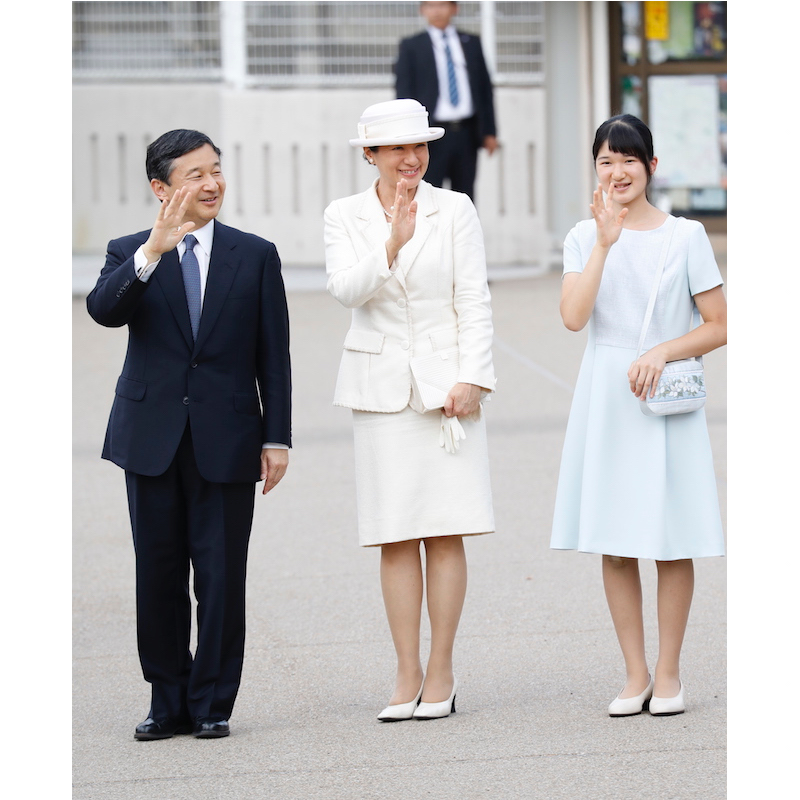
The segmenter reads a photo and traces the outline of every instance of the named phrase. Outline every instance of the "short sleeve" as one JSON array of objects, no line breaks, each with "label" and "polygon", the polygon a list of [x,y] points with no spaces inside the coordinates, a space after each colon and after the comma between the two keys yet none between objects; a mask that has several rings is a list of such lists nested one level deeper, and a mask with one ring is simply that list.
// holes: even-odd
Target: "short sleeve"
[{"label": "short sleeve", "polygon": [[563,275],[572,272],[582,273],[585,266],[585,261],[582,255],[578,225],[570,230],[565,239],[563,250]]},{"label": "short sleeve", "polygon": [[723,284],[723,280],[715,259],[712,246],[702,224],[698,222],[692,222],[693,229],[690,234],[688,248],[688,275],[690,294],[694,296]]}]

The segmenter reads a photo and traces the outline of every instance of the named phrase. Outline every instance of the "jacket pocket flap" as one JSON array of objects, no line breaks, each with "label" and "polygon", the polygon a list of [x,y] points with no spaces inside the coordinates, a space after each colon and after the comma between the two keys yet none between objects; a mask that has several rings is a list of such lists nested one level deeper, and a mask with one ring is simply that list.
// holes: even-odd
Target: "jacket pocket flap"
[{"label": "jacket pocket flap", "polygon": [[431,332],[429,335],[433,351],[438,351],[454,347],[458,345],[458,329],[455,327],[441,329]]},{"label": "jacket pocket flap", "polygon": [[357,329],[350,329],[347,334],[344,343],[344,349],[376,354],[381,353],[385,337],[381,332]]},{"label": "jacket pocket flap", "polygon": [[115,389],[116,394],[127,399],[137,401],[141,401],[144,397],[146,392],[147,384],[143,382],[131,379],[124,376],[120,376]]}]

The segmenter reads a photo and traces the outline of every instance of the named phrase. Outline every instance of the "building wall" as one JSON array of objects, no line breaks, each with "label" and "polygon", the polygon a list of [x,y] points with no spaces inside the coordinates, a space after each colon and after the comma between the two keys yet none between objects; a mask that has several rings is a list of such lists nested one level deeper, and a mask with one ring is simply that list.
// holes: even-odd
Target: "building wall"
[{"label": "building wall", "polygon": [[[181,127],[204,130],[223,151],[223,167],[229,187],[220,220],[275,241],[285,264],[315,266],[323,264],[322,213],[328,201],[366,189],[376,174],[349,145],[362,109],[371,104],[394,97],[390,90],[362,89],[238,90],[215,84],[123,85],[76,85],[73,90],[73,251],[77,254],[102,254],[110,238],[150,227],[158,209],[144,173],[145,146],[162,132]],[[501,147],[491,158],[482,150],[475,199],[484,231],[490,265],[543,265],[550,256],[552,236],[547,231],[546,103],[544,87],[497,87],[496,106]]]}]

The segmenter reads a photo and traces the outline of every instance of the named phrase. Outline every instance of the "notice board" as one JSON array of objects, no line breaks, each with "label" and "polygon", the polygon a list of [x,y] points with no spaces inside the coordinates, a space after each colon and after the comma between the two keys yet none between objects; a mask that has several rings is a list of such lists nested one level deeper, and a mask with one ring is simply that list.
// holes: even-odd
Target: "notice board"
[{"label": "notice board", "polygon": [[691,75],[687,76],[650,76],[648,83],[650,128],[653,134],[655,154],[659,160],[654,181],[656,186],[667,188],[689,187],[694,188],[721,187],[723,176],[720,130],[719,78],[713,75]]}]

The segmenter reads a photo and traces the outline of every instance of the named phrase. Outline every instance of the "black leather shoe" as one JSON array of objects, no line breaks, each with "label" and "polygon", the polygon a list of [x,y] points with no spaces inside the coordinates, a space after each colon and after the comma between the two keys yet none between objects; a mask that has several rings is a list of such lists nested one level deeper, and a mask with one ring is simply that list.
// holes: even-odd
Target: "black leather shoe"
[{"label": "black leather shoe", "polygon": [[172,719],[157,721],[152,718],[148,718],[137,726],[134,735],[136,740],[154,740],[171,738],[174,734],[188,734],[192,732],[192,724]]},{"label": "black leather shoe", "polygon": [[194,738],[220,738],[228,736],[230,733],[229,721],[223,720],[222,721],[202,722],[195,723],[193,734]]}]

